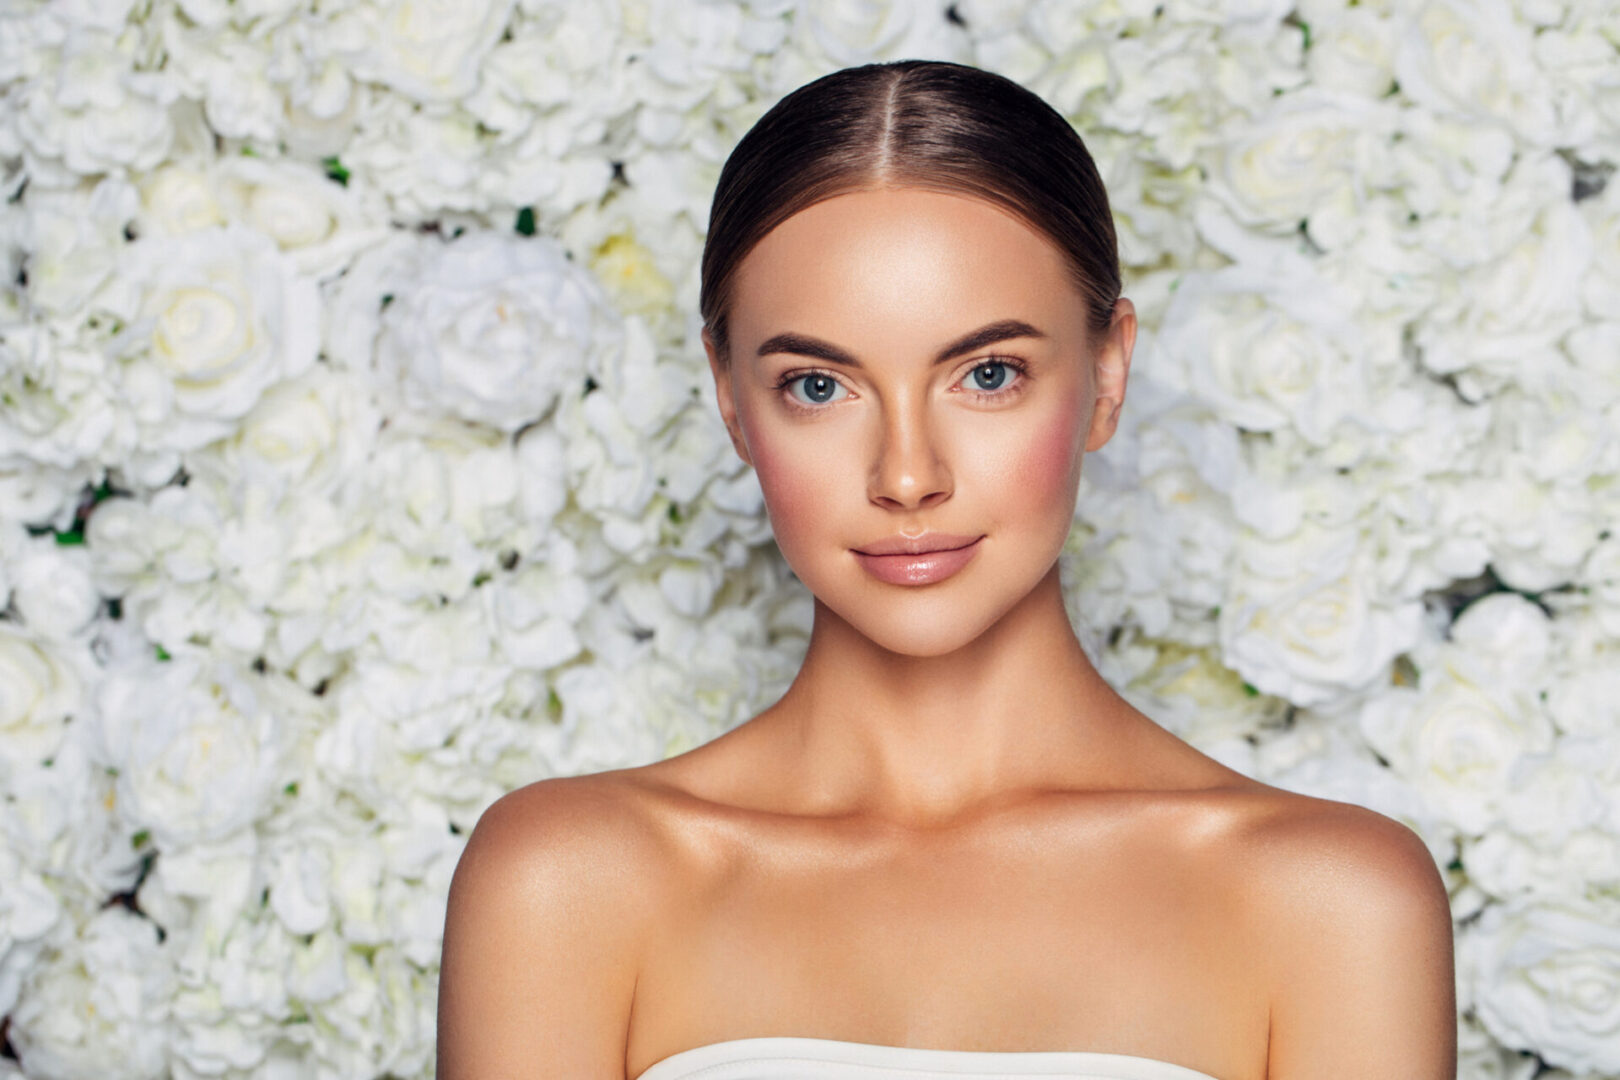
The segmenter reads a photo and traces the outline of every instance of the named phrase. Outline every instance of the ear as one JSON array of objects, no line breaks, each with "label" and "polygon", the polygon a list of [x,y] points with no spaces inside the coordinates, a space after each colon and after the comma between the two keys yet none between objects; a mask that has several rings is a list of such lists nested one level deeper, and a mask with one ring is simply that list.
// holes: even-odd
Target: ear
[{"label": "ear", "polygon": [[1107,443],[1116,430],[1124,398],[1137,329],[1137,323],[1133,302],[1121,296],[1116,302],[1112,320],[1097,354],[1095,371],[1096,397],[1086,447],[1087,452],[1097,450]]},{"label": "ear", "polygon": [[753,465],[737,419],[735,402],[729,369],[721,361],[709,331],[706,326],[700,334],[708,358],[711,374],[715,382],[717,399],[721,417],[727,429],[736,452],[746,464]]}]

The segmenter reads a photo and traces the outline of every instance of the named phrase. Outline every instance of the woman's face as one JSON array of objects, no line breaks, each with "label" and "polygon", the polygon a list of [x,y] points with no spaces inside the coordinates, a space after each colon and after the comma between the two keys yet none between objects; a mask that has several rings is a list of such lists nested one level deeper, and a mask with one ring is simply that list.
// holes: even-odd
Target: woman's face
[{"label": "woman's face", "polygon": [[[1071,526],[1083,453],[1107,442],[1118,416],[1135,323],[1097,355],[1087,334],[1084,303],[1055,244],[1012,215],[983,200],[913,188],[893,188],[844,194],[812,205],[779,225],[749,252],[737,270],[729,315],[730,367],[722,370],[705,333],[722,413],[738,451],[756,469],[778,546],[794,572],[821,602],[876,643],[895,652],[921,656],[945,654],[973,640],[1027,595],[1053,567]],[[925,556],[864,554],[878,544],[939,535],[957,552]]]}]

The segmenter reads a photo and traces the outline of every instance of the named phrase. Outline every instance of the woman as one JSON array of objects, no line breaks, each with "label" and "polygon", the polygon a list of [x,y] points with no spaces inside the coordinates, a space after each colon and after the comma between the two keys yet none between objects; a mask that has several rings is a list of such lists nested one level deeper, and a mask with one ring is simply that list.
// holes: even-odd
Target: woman
[{"label": "woman", "polygon": [[439,1080],[546,1076],[598,1080],[1050,1076],[1152,1080],[1441,1080],[1455,1075],[1452,925],[1446,893],[1428,850],[1411,830],[1366,808],[1275,790],[1210,760],[1128,705],[1095,672],[1065,616],[1057,559],[1072,521],[1083,454],[1107,443],[1119,419],[1137,327],[1132,302],[1123,298],[1108,200],[1082,139],[1041,99],[1002,77],[955,64],[909,61],[837,71],[786,96],[739,143],[721,174],[702,263],[703,334],[722,416],[738,453],[756,469],[781,553],[815,597],[814,628],[801,672],[773,707],[703,746],[655,765],[536,782],[495,802],[473,832],[451,887],[440,989]]}]

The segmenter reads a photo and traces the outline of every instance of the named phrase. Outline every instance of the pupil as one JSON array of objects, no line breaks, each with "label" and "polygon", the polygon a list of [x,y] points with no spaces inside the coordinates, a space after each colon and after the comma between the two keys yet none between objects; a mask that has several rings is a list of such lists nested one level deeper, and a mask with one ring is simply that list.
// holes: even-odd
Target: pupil
[{"label": "pupil", "polygon": [[[975,378],[982,389],[995,389],[1005,380],[1004,364],[995,363],[983,365],[975,369]],[[988,370],[995,370],[998,374],[994,377],[988,379],[984,377],[984,372]]]},{"label": "pupil", "polygon": [[830,379],[825,376],[816,375],[811,377],[811,386],[810,395],[814,401],[823,402],[830,399],[832,384]]}]

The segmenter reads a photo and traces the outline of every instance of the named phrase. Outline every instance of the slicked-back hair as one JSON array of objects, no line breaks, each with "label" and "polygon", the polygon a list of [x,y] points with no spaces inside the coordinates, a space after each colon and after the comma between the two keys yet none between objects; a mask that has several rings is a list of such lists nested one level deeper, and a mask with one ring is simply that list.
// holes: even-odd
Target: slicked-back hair
[{"label": "slicked-back hair", "polygon": [[721,362],[729,364],[728,315],[735,272],[749,251],[777,225],[814,203],[848,192],[897,187],[912,187],[987,199],[1051,239],[1063,254],[1087,307],[1087,325],[1095,341],[1109,325],[1122,288],[1115,231],[1106,192],[1090,153],[1074,127],[1038,95],[1003,76],[974,67],[943,61],[903,60],[846,68],[816,79],[785,95],[739,140],[720,172],[701,261],[700,312]]}]

